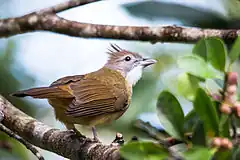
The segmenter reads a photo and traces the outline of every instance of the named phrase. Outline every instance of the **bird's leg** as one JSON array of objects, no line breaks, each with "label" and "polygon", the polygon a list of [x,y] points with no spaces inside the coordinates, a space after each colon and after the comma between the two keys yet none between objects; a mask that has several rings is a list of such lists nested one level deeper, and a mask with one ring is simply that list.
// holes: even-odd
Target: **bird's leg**
[{"label": "bird's leg", "polygon": [[95,141],[100,142],[100,140],[98,138],[95,126],[92,127],[93,138]]},{"label": "bird's leg", "polygon": [[80,133],[82,132],[78,131],[74,126],[73,130],[76,134],[77,136],[82,138],[86,138],[87,137],[82,134]]},{"label": "bird's leg", "polygon": [[83,135],[79,132],[81,131],[79,131],[75,128],[74,124],[65,124],[65,125],[68,130],[72,130],[75,134],[77,137],[81,138],[85,138],[87,137]]}]

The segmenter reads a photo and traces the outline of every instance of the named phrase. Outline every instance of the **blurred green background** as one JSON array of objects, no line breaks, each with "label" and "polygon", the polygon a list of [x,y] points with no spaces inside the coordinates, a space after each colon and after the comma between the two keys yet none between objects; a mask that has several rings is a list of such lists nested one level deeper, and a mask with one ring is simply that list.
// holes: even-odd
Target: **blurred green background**
[{"label": "blurred green background", "polygon": [[[95,70],[99,68],[106,62],[107,58],[106,52],[110,43],[115,43],[121,47],[158,60],[157,64],[145,70],[143,77],[134,88],[132,102],[128,111],[118,120],[110,125],[98,127],[99,136],[104,143],[110,143],[114,138],[116,132],[121,132],[127,142],[133,136],[137,136],[141,139],[149,139],[148,135],[137,129],[133,125],[135,119],[140,118],[145,121],[149,121],[153,125],[161,129],[161,127],[155,114],[155,109],[157,97],[161,90],[166,89],[178,95],[176,76],[183,71],[177,68],[176,61],[177,57],[192,53],[192,44],[160,43],[152,44],[139,42],[110,40],[90,39],[74,38],[47,32],[36,32],[0,39],[0,93],[8,99],[17,107],[26,113],[53,127],[64,129],[63,125],[55,120],[52,109],[46,100],[34,100],[30,98],[21,99],[9,97],[9,93],[22,89],[39,86],[47,86],[53,81],[64,76],[78,74],[84,74]],[[198,27],[205,28],[219,28],[224,29],[240,27],[239,17],[240,3],[238,0],[177,0],[157,0],[153,1],[133,0],[116,0],[114,1],[104,1],[82,6],[60,13],[59,16],[72,20],[90,23],[108,24],[115,25],[146,25],[150,26],[163,25],[177,25]],[[63,2],[63,0],[42,1],[36,0],[0,0],[0,19],[4,18],[20,16],[42,8]],[[37,159],[32,154],[21,145],[4,134],[0,132],[0,160]],[[191,108],[191,104],[180,96],[178,97],[186,114]],[[56,154],[41,150],[46,159],[64,159]],[[80,126],[79,129],[88,136],[92,136],[89,128],[85,128]],[[239,72],[239,66],[235,63],[234,70]]]}]

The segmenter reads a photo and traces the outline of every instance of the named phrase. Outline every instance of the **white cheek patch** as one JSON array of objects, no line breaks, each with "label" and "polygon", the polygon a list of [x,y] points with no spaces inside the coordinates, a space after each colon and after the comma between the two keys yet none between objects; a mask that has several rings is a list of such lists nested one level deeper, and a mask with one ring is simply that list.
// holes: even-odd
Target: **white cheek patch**
[{"label": "white cheek patch", "polygon": [[131,85],[135,85],[141,77],[142,75],[143,66],[138,66],[134,68],[127,74],[126,78],[129,84],[130,83]]}]

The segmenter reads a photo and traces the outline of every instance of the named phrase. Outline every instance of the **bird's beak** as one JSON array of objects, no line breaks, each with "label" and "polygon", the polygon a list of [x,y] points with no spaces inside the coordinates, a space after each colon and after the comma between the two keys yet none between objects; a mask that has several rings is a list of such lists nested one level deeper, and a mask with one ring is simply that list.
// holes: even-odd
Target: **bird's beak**
[{"label": "bird's beak", "polygon": [[141,61],[140,65],[141,64],[144,68],[148,66],[156,63],[157,61],[154,59],[149,59],[145,58]]}]

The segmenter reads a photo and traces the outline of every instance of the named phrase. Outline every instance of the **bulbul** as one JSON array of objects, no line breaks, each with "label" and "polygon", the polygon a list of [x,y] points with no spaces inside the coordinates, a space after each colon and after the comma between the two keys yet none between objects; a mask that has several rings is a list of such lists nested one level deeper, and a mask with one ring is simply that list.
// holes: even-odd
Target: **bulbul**
[{"label": "bulbul", "polygon": [[80,132],[75,128],[74,124],[78,124],[92,127],[94,139],[98,140],[95,127],[96,125],[108,123],[121,117],[128,108],[131,100],[132,92],[132,88],[141,77],[143,68],[156,63],[156,60],[143,58],[140,54],[125,50],[116,45],[111,44],[111,47],[108,52],[109,56],[107,63],[103,67],[96,71],[83,75],[77,75],[64,77],[57,80],[48,87],[31,88],[27,90],[19,91],[11,95],[18,97],[22,97],[29,96],[42,99],[44,98],[48,99],[49,104],[54,108],[56,119],[64,123],[67,129],[75,131],[79,136],[82,136]]}]

